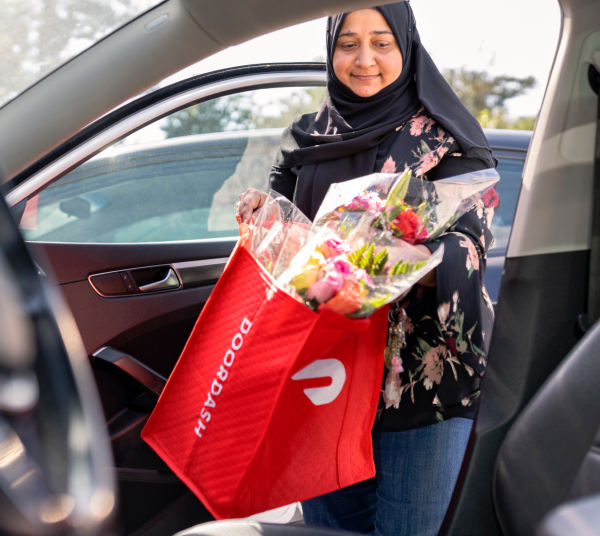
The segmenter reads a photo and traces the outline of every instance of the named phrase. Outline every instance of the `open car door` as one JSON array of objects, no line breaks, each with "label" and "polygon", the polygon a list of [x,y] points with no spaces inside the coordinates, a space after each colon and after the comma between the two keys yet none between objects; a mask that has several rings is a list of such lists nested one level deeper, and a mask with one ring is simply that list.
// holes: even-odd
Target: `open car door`
[{"label": "open car door", "polygon": [[53,151],[31,169],[40,168],[7,195],[30,250],[49,283],[59,286],[71,309],[92,363],[110,434],[119,485],[121,520],[125,534],[170,533],[213,518],[139,436],[177,359],[239,236],[234,213],[239,194],[250,187],[267,189],[269,170],[279,144],[280,130],[294,115],[319,109],[324,93],[324,64],[289,64],[238,68],[199,76],[148,94],[108,114]]}]

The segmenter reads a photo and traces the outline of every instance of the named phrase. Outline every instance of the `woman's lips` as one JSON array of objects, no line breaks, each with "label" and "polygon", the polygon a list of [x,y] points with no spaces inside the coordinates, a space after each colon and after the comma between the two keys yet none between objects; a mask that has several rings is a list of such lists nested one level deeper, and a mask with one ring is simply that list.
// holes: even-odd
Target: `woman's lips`
[{"label": "woman's lips", "polygon": [[369,81],[377,79],[380,76],[378,75],[351,75],[358,80],[363,81]]}]

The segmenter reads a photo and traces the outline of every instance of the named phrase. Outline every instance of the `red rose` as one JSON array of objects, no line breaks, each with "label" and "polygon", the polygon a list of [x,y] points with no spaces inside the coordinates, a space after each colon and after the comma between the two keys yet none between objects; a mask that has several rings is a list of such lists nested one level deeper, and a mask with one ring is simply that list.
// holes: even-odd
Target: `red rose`
[{"label": "red rose", "polygon": [[489,207],[493,208],[499,206],[499,197],[495,189],[496,188],[491,187],[488,191],[483,197],[482,199],[485,207]]},{"label": "red rose", "polygon": [[407,208],[399,214],[399,216],[392,222],[392,226],[402,232],[402,238],[411,244],[412,244],[424,241],[429,236],[426,230],[422,220],[419,216],[417,216],[411,208]]}]

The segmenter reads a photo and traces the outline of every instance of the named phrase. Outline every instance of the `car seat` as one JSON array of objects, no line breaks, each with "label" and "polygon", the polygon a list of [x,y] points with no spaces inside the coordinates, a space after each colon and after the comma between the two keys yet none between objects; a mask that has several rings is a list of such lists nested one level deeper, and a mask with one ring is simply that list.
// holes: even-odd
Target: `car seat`
[{"label": "car seat", "polygon": [[[543,517],[556,507],[567,501],[600,493],[600,389],[597,382],[600,377],[600,322],[597,322],[567,356],[537,392],[515,422],[507,436],[497,458],[494,481],[494,501],[499,523],[504,534],[514,536],[532,535]],[[587,532],[568,532],[563,534],[591,534]],[[557,534],[546,527],[544,534]]]}]

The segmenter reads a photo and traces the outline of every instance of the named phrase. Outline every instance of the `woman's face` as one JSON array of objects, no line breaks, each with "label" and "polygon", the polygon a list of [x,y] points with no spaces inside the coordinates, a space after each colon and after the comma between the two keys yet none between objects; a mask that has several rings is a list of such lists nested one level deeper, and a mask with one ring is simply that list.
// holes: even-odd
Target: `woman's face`
[{"label": "woman's face", "polygon": [[378,10],[366,9],[350,13],[345,19],[337,41],[332,60],[334,71],[338,79],[356,94],[362,97],[370,97],[392,83],[398,78],[402,70],[403,61],[399,46],[386,20]]}]

